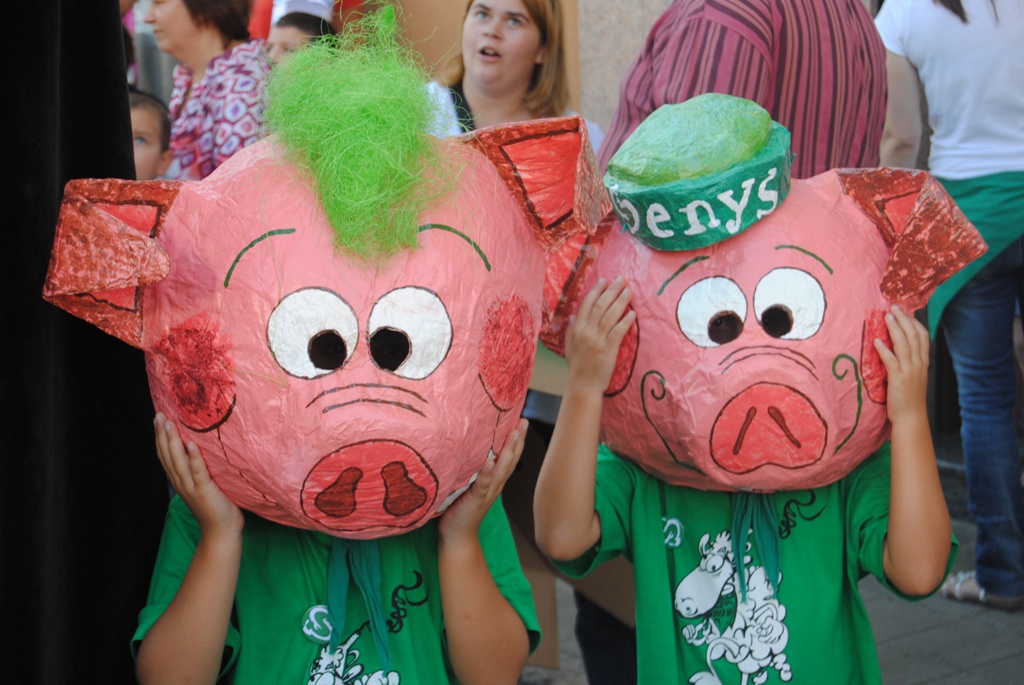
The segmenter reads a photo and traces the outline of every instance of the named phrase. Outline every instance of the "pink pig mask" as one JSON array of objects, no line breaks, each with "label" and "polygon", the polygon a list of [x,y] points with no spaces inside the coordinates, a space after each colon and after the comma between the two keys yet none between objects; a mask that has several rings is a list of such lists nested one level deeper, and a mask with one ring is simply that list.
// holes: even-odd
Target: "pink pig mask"
[{"label": "pink pig mask", "polygon": [[819,487],[841,479],[888,440],[885,369],[872,343],[876,337],[889,342],[883,316],[894,302],[909,312],[920,308],[937,285],[987,249],[979,235],[936,181],[924,172],[892,169],[834,170],[806,180],[789,180],[788,135],[782,128],[781,154],[758,155],[736,175],[733,170],[718,174],[693,194],[662,188],[652,194],[618,181],[611,166],[606,179],[618,217],[606,218],[597,235],[570,245],[561,308],[544,340],[558,352],[566,316],[597,279],[624,276],[634,293],[630,305],[638,318],[622,344],[603,407],[602,439],[615,451],[667,483],[704,489],[762,492]]},{"label": "pink pig mask", "polygon": [[434,203],[420,218],[419,246],[374,265],[338,252],[315,191],[272,138],[240,151],[203,183],[82,180],[67,185],[44,297],[144,351],[155,407],[172,417],[201,448],[214,480],[236,504],[275,522],[352,539],[376,538],[416,528],[441,512],[471,484],[486,460],[498,452],[519,416],[531,371],[540,326],[547,254],[573,235],[590,231],[604,210],[583,120],[573,117],[499,127],[454,141],[436,142],[462,170],[455,193]]}]

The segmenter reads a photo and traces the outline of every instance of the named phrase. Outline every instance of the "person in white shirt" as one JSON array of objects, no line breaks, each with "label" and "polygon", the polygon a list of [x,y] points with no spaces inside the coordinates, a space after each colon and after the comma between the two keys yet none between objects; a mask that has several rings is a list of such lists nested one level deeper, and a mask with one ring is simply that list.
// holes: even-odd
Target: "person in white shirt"
[{"label": "person in white shirt", "polygon": [[1024,609],[1024,494],[1014,413],[1017,392],[1013,340],[1016,307],[1024,297],[1024,51],[1024,4],[1016,0],[886,0],[875,21],[887,50],[889,98],[880,154],[883,166],[914,167],[922,134],[920,90],[923,86],[932,133],[928,166],[984,237],[990,250],[938,289],[927,307],[932,332],[942,325],[958,381],[963,448],[970,510],[978,526],[974,571],[953,575],[940,592],[948,598],[1011,610]]}]

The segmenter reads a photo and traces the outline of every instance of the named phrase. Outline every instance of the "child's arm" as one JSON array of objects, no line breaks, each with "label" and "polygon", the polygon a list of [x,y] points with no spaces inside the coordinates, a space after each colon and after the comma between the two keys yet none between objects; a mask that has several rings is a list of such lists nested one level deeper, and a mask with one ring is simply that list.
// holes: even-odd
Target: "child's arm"
[{"label": "child's arm", "polygon": [[241,512],[212,481],[198,447],[190,442],[186,450],[173,423],[158,414],[155,423],[158,456],[175,490],[197,519],[201,534],[194,556],[178,591],[171,603],[146,634],[138,650],[135,672],[141,684],[172,682],[215,683],[220,671],[240,563],[244,519]]},{"label": "child's arm", "polygon": [[928,380],[929,342],[927,330],[911,316],[894,306],[885,318],[895,351],[890,351],[877,339],[874,344],[888,372],[888,415],[892,425],[891,450],[892,457],[889,523],[883,549],[883,566],[886,576],[894,586],[907,595],[922,596],[935,590],[944,578],[951,542],[951,524],[939,477],[926,409],[926,393]]},{"label": "child's arm", "polygon": [[501,592],[489,570],[480,541],[480,526],[486,514],[495,503],[523,450],[527,426],[526,420],[520,420],[519,424],[510,434],[499,456],[485,464],[472,486],[444,512],[439,522],[439,571],[442,606],[452,667],[459,682],[465,685],[507,683],[517,683],[529,651],[528,633],[522,619]]},{"label": "child's arm", "polygon": [[569,368],[569,377],[556,424],[536,485],[534,502],[535,534],[539,548],[552,559],[562,561],[576,559],[600,540],[600,522],[595,507],[595,481],[601,411],[604,393],[610,382],[620,344],[635,319],[635,313],[626,311],[631,294],[620,277],[609,285],[602,279],[585,297],[566,334],[566,356]]}]

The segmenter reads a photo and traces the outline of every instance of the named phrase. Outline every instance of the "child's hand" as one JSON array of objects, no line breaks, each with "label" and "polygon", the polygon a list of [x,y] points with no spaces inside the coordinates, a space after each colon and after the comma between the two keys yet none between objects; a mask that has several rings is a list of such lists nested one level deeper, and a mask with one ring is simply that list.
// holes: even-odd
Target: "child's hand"
[{"label": "child's hand", "polygon": [[449,506],[441,516],[439,522],[439,532],[442,538],[451,540],[460,535],[471,536],[475,539],[479,534],[479,527],[483,519],[502,491],[504,485],[513,472],[523,450],[528,423],[525,419],[520,419],[519,423],[510,433],[500,454],[493,460],[487,460],[471,487]]},{"label": "child's hand", "polygon": [[569,367],[570,382],[577,388],[604,393],[610,381],[621,342],[636,318],[634,311],[626,311],[632,292],[625,285],[624,280],[620,277],[609,284],[602,278],[584,298],[576,315],[570,322],[566,335],[566,357]]},{"label": "child's hand", "polygon": [[185,447],[174,424],[159,412],[155,418],[156,446],[159,459],[174,489],[196,518],[204,536],[211,536],[219,533],[238,534],[244,525],[244,519],[241,510],[231,502],[212,480],[198,446],[191,442]]},{"label": "child's hand", "polygon": [[888,374],[887,410],[890,421],[894,423],[906,418],[926,416],[926,395],[928,380],[929,350],[929,338],[927,330],[917,320],[894,305],[885,318],[888,330],[893,343],[893,351],[889,350],[880,339],[876,339],[874,343]]}]

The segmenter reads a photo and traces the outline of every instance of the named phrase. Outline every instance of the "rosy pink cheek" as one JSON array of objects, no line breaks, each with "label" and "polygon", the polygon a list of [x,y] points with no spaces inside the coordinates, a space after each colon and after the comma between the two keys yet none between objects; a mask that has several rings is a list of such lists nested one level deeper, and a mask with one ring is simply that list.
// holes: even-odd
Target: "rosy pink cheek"
[{"label": "rosy pink cheek", "polygon": [[521,297],[513,296],[493,304],[489,309],[481,343],[482,349],[479,370],[485,389],[496,406],[503,411],[511,409],[525,394],[529,381],[537,343],[537,332],[534,326],[534,315],[528,303]]},{"label": "rosy pink cheek", "polygon": [[[625,389],[632,375],[636,360],[639,343],[639,320],[636,320],[625,335],[620,346],[612,376],[605,394],[609,396],[616,394]],[[629,306],[626,312],[633,311],[633,307]]]},{"label": "rosy pink cheek", "polygon": [[613,215],[609,213],[608,218],[599,225],[594,235],[578,234],[571,237],[548,257],[545,276],[543,321],[540,336],[545,345],[554,352],[564,356],[564,336],[569,314],[576,309],[586,293],[583,288],[588,281],[587,276],[604,244],[616,233],[612,230],[617,225]]},{"label": "rosy pink cheek", "polygon": [[233,376],[230,344],[220,336],[218,324],[207,313],[197,315],[170,329],[157,345],[157,352],[162,355],[167,381],[180,414],[180,420],[188,428],[200,432],[215,428],[226,419],[232,408],[235,397],[235,382]]},{"label": "rosy pink cheek", "polygon": [[882,404],[887,401],[887,372],[883,363],[874,346],[874,340],[879,337],[888,348],[892,350],[892,342],[884,320],[885,310],[872,310],[865,321],[862,342],[862,357],[861,364],[863,381],[868,397],[875,403]]}]

